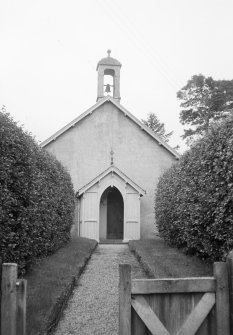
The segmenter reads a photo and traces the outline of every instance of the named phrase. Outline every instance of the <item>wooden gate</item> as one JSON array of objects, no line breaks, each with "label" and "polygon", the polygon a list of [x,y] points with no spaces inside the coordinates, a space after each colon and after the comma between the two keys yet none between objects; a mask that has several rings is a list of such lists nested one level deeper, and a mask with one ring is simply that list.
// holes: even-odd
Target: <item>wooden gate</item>
[{"label": "wooden gate", "polygon": [[214,264],[214,277],[175,278],[163,279],[139,279],[131,280],[131,268],[129,264],[120,265],[119,270],[120,274],[119,291],[119,335],[126,335],[195,335],[230,335],[229,298],[227,263],[219,262]]},{"label": "wooden gate", "polygon": [[17,264],[11,263],[3,263],[2,265],[0,261],[0,335],[26,335],[26,291],[27,281],[23,279],[17,279]]}]

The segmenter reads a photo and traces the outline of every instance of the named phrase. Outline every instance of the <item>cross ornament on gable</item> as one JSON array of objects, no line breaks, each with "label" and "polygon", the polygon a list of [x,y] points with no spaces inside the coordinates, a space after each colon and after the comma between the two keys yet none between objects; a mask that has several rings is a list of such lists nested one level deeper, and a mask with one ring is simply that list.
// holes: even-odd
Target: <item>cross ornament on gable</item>
[{"label": "cross ornament on gable", "polygon": [[110,153],[111,161],[111,165],[115,164],[114,163],[114,152],[112,147]]}]

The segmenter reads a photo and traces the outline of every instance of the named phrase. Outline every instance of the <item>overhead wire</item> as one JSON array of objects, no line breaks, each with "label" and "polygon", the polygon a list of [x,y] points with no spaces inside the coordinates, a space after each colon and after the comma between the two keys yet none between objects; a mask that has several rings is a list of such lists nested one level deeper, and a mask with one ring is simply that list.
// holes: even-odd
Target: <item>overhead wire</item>
[{"label": "overhead wire", "polygon": [[[166,63],[162,60],[160,55],[158,51],[154,49],[154,45],[153,48],[151,42],[150,44],[150,39],[148,39],[145,44],[145,40],[142,35],[140,30],[137,30],[137,34],[135,33],[137,29],[133,25],[132,21],[130,21],[130,18],[125,18],[124,16],[124,21],[128,28],[134,36],[136,40],[138,40],[138,45],[143,45],[143,48],[140,49],[144,51],[144,55],[146,49],[146,55],[148,55],[151,57],[151,61],[155,62],[155,58],[158,64],[155,63],[155,64],[169,82],[172,83],[172,86],[177,89],[180,85],[176,79],[175,80],[175,76],[171,77],[172,71]],[[119,16],[122,15],[119,7],[118,8],[118,12]],[[140,34],[140,42],[138,38],[138,37]],[[151,52],[152,47],[155,53],[155,55],[152,50]],[[117,6],[116,2],[114,6]]]},{"label": "overhead wire", "polygon": [[[134,35],[136,39],[139,34],[141,35],[140,42],[139,41],[140,45],[142,42],[143,46],[143,50],[147,49],[147,55],[150,54],[152,60],[154,60],[156,58],[158,62],[165,72],[167,76],[167,73],[172,74],[172,77],[169,77],[169,81],[170,79],[176,86],[180,86],[180,84],[176,79],[174,75],[173,71],[169,65],[164,61],[162,59],[161,55],[160,55],[158,50],[155,50],[151,43],[150,42],[151,39],[147,40],[146,44],[145,41],[145,40],[142,35],[140,30],[137,30],[137,35],[135,32],[136,30],[135,25],[133,28],[133,24],[131,20],[130,22],[130,18],[125,18],[124,16],[125,21],[124,21],[128,26],[128,28]],[[120,12],[121,12],[119,7],[116,2],[115,5],[118,6],[118,12],[120,16]],[[154,50],[155,54],[154,55],[153,51]],[[149,49],[153,49],[153,50],[152,51]]]},{"label": "overhead wire", "polygon": [[[97,0],[101,6],[104,11],[109,15],[111,15],[111,19],[117,24],[117,26],[124,30],[130,38],[131,43],[133,43],[136,48],[140,51],[140,53],[147,56],[147,60],[149,57],[151,65],[158,71],[159,71],[173,89],[178,90],[181,85],[176,79],[172,78],[171,75],[172,72],[165,63],[166,62],[161,61],[157,51],[155,52],[158,54],[154,55],[150,50],[151,46],[148,47],[148,43],[145,43],[144,39],[138,31],[134,28],[132,23],[130,22],[129,18],[125,19],[122,14],[119,7],[114,3],[110,0],[111,1],[105,0]],[[140,36],[140,41],[138,37],[138,36]],[[105,3],[108,2],[108,5]],[[116,14],[117,11],[117,16]],[[146,49],[146,54],[145,52]]]}]

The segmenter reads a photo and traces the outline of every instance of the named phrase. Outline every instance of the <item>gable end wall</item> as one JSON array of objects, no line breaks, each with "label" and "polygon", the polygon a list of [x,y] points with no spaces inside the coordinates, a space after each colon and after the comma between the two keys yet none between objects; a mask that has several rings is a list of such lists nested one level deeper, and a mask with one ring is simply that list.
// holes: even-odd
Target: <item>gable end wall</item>
[{"label": "gable end wall", "polygon": [[154,195],[155,189],[159,176],[176,161],[175,157],[169,152],[147,133],[143,130],[114,105],[110,102],[106,102],[94,111],[56,139],[48,144],[45,149],[56,156],[71,174],[75,192],[89,182],[109,167],[111,161],[110,152],[113,147],[114,155],[114,165],[118,168],[137,184],[145,190],[147,194],[141,198],[141,238],[145,238],[152,237],[152,232],[155,231],[154,218]]}]

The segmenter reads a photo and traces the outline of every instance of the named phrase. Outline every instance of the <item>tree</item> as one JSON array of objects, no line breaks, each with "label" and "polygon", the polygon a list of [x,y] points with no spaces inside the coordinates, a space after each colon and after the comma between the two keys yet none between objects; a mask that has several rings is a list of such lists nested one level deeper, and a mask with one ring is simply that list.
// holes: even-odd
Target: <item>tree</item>
[{"label": "tree", "polygon": [[60,162],[39,146],[33,137],[15,122],[3,106],[2,111],[0,111],[0,199],[0,258],[5,262],[11,262],[18,263],[20,273],[23,274],[36,258],[40,258],[54,252],[70,239],[70,228],[73,223],[74,207],[74,191],[70,176]]},{"label": "tree", "polygon": [[232,149],[233,137],[233,115],[231,115],[223,120],[210,126],[209,132],[189,150],[186,151],[180,158],[179,162],[175,164],[162,175],[157,185],[155,197],[155,204],[156,222],[161,236],[169,243],[185,250],[186,252],[198,255],[202,258],[207,258],[211,261],[224,260],[229,251],[233,249],[233,208],[232,204],[233,194],[233,153]]},{"label": "tree", "polygon": [[144,124],[150,128],[166,142],[168,142],[170,138],[170,137],[173,133],[173,131],[170,131],[172,132],[166,134],[165,127],[164,123],[161,123],[155,113],[149,113],[146,120],[141,120]]},{"label": "tree", "polygon": [[177,92],[177,98],[181,100],[180,107],[183,108],[180,113],[180,120],[182,125],[189,125],[192,127],[184,130],[183,138],[188,140],[187,142],[203,135],[209,131],[210,124],[226,117],[233,109],[233,80],[215,80],[211,77],[206,77],[201,74],[197,75],[194,75],[181,90]]},{"label": "tree", "polygon": [[[165,127],[164,123],[161,123],[155,113],[149,113],[146,120],[142,120],[144,119],[140,120],[153,131],[158,135],[166,142],[168,142],[170,138],[173,133],[173,131],[166,133]],[[177,145],[172,149],[178,150],[180,147],[181,146]]]}]

